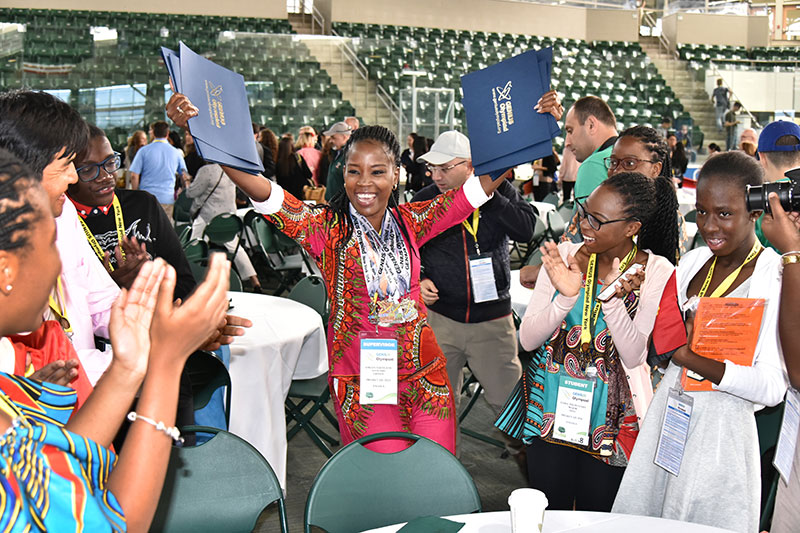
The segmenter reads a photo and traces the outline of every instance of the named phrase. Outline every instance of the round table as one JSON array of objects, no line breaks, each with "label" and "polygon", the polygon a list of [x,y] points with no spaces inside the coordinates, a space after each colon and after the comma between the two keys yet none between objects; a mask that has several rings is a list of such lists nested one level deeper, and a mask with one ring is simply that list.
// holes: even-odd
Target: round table
[{"label": "round table", "polygon": [[[599,533],[643,532],[652,533],[729,533],[728,530],[686,522],[682,522],[659,518],[609,513],[578,511],[546,511],[542,533],[560,533],[564,532]],[[510,511],[499,512],[477,513],[445,517],[449,520],[466,524],[458,533],[511,533]],[[364,533],[392,533],[398,531],[405,523],[370,530]]]},{"label": "round table", "polygon": [[232,306],[230,314],[250,319],[254,325],[241,337],[237,337],[230,346],[231,358],[229,371],[232,383],[230,431],[248,441],[267,459],[285,490],[287,441],[284,404],[292,379],[309,379],[322,375],[328,368],[326,340],[321,317],[310,307],[286,298],[242,292],[229,292]]}]

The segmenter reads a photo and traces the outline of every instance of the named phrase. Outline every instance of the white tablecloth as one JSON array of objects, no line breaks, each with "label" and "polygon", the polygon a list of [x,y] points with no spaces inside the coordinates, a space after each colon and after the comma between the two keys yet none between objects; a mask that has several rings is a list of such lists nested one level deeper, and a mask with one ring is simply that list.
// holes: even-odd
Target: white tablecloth
[{"label": "white tablecloth", "polygon": [[512,308],[518,315],[521,319],[523,317],[531,297],[533,290],[523,287],[520,282],[519,270],[512,270],[511,273],[510,292]]},{"label": "white tablecloth", "polygon": [[696,193],[695,189],[687,188],[681,188],[676,190],[676,193],[679,204],[679,210],[684,215],[690,211],[695,209],[696,199]]},{"label": "white tablecloth", "polygon": [[316,377],[327,371],[327,347],[321,317],[312,308],[288,299],[251,293],[229,292],[233,307],[229,313],[250,319],[254,325],[241,337],[237,337],[230,347],[231,354],[230,371],[232,385],[230,431],[246,440],[261,452],[270,464],[285,490],[287,441],[284,404],[292,379],[308,379]]},{"label": "white tablecloth", "polygon": [[[690,523],[650,517],[607,513],[576,511],[546,511],[543,527],[543,533],[560,533],[564,532],[587,533],[617,533],[636,532],[659,533],[726,533],[728,530]],[[479,513],[446,517],[447,519],[465,524],[459,533],[511,533],[510,511],[500,512]],[[397,531],[405,524],[399,524],[372,530],[366,533],[392,533]]]}]

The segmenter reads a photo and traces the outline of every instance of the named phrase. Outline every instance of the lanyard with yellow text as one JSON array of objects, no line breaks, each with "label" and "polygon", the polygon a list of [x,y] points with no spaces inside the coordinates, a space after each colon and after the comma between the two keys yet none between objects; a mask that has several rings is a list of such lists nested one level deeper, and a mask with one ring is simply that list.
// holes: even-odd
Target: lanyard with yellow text
[{"label": "lanyard with yellow text", "polygon": [[468,219],[463,221],[462,224],[465,228],[469,234],[473,236],[476,252],[479,256],[481,254],[480,249],[478,243],[477,234],[479,223],[480,218],[479,213],[479,209],[475,209],[472,215],[471,225]]},{"label": "lanyard with yellow text", "polygon": [[65,333],[71,338],[73,331],[67,315],[66,301],[63,288],[62,279],[60,275],[59,275],[56,281],[56,286],[49,296],[49,307],[56,317]]},{"label": "lanyard with yellow text", "polygon": [[[714,298],[722,296],[727,291],[738,276],[744,266],[756,258],[763,247],[757,239],[753,246],[742,264],[722,281],[718,287],[713,291],[710,297]],[[717,257],[715,256],[702,286],[697,296],[701,298],[704,297],[709,287],[713,275]]]},{"label": "lanyard with yellow text", "polygon": [[[120,203],[116,194],[113,200],[113,209],[118,242],[122,259],[125,260],[125,253],[122,247],[122,242],[125,235],[125,229],[123,216]],[[105,257],[105,253],[83,219],[80,216],[79,219],[88,241],[98,258],[103,262]],[[109,264],[111,271],[115,269]]]},{"label": "lanyard with yellow text", "polygon": [[[592,310],[592,301],[594,300],[596,284],[595,282],[596,264],[596,254],[591,254],[589,259],[586,276],[581,327],[581,351],[588,352],[592,338],[591,326],[597,321],[601,307],[601,302],[596,302]],[[636,256],[638,249],[635,244],[619,265],[619,272],[624,272]]]}]

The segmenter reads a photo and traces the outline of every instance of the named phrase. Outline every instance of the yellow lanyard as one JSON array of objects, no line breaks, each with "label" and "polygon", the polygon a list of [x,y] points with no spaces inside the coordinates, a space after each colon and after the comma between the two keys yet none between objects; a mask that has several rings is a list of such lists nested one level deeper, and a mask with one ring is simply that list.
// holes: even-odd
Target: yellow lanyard
[{"label": "yellow lanyard", "polygon": [[[589,260],[587,269],[581,326],[581,349],[584,353],[588,351],[592,338],[592,327],[597,321],[601,307],[601,302],[596,302],[592,310],[592,304],[595,294],[596,254],[591,254]],[[633,260],[638,252],[638,248],[635,244],[619,265],[619,272],[624,272]]]},{"label": "yellow lanyard", "polygon": [[465,228],[469,234],[473,236],[476,251],[480,256],[480,249],[478,243],[477,234],[479,223],[480,218],[479,213],[479,209],[476,209],[472,215],[472,219],[471,224],[466,220],[462,221],[462,224]]},{"label": "yellow lanyard", "polygon": [[[757,239],[754,244],[743,263],[723,280],[718,287],[709,296],[713,298],[720,297],[727,291],[738,276],[744,266],[756,258],[763,247]],[[697,296],[703,298],[709,287],[713,275],[717,257],[715,256],[704,282]]]},{"label": "yellow lanyard", "polygon": [[[120,249],[120,253],[123,260],[125,259],[125,254],[122,248],[122,242],[125,235],[125,228],[123,216],[120,203],[117,196],[115,195],[112,203],[113,209],[118,242]],[[101,247],[82,217],[78,217],[88,241],[98,258],[103,262],[105,254]],[[109,263],[110,271],[114,270],[113,266]]]},{"label": "yellow lanyard", "polygon": [[[51,291],[49,298],[49,307],[58,319],[65,333],[71,336],[73,331],[67,315],[66,300],[64,294],[61,275],[59,275],[56,282],[56,287],[54,291]],[[52,295],[55,291],[56,296]]]}]

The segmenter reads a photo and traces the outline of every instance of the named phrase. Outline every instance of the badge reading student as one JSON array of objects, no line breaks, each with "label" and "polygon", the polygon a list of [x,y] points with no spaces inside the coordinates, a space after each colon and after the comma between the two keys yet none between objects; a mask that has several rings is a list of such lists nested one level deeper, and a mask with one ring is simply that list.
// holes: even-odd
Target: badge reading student
[{"label": "badge reading student", "polygon": [[553,438],[581,445],[588,445],[590,441],[589,433],[595,381],[575,378],[562,373],[559,377],[559,384],[553,430]]}]

